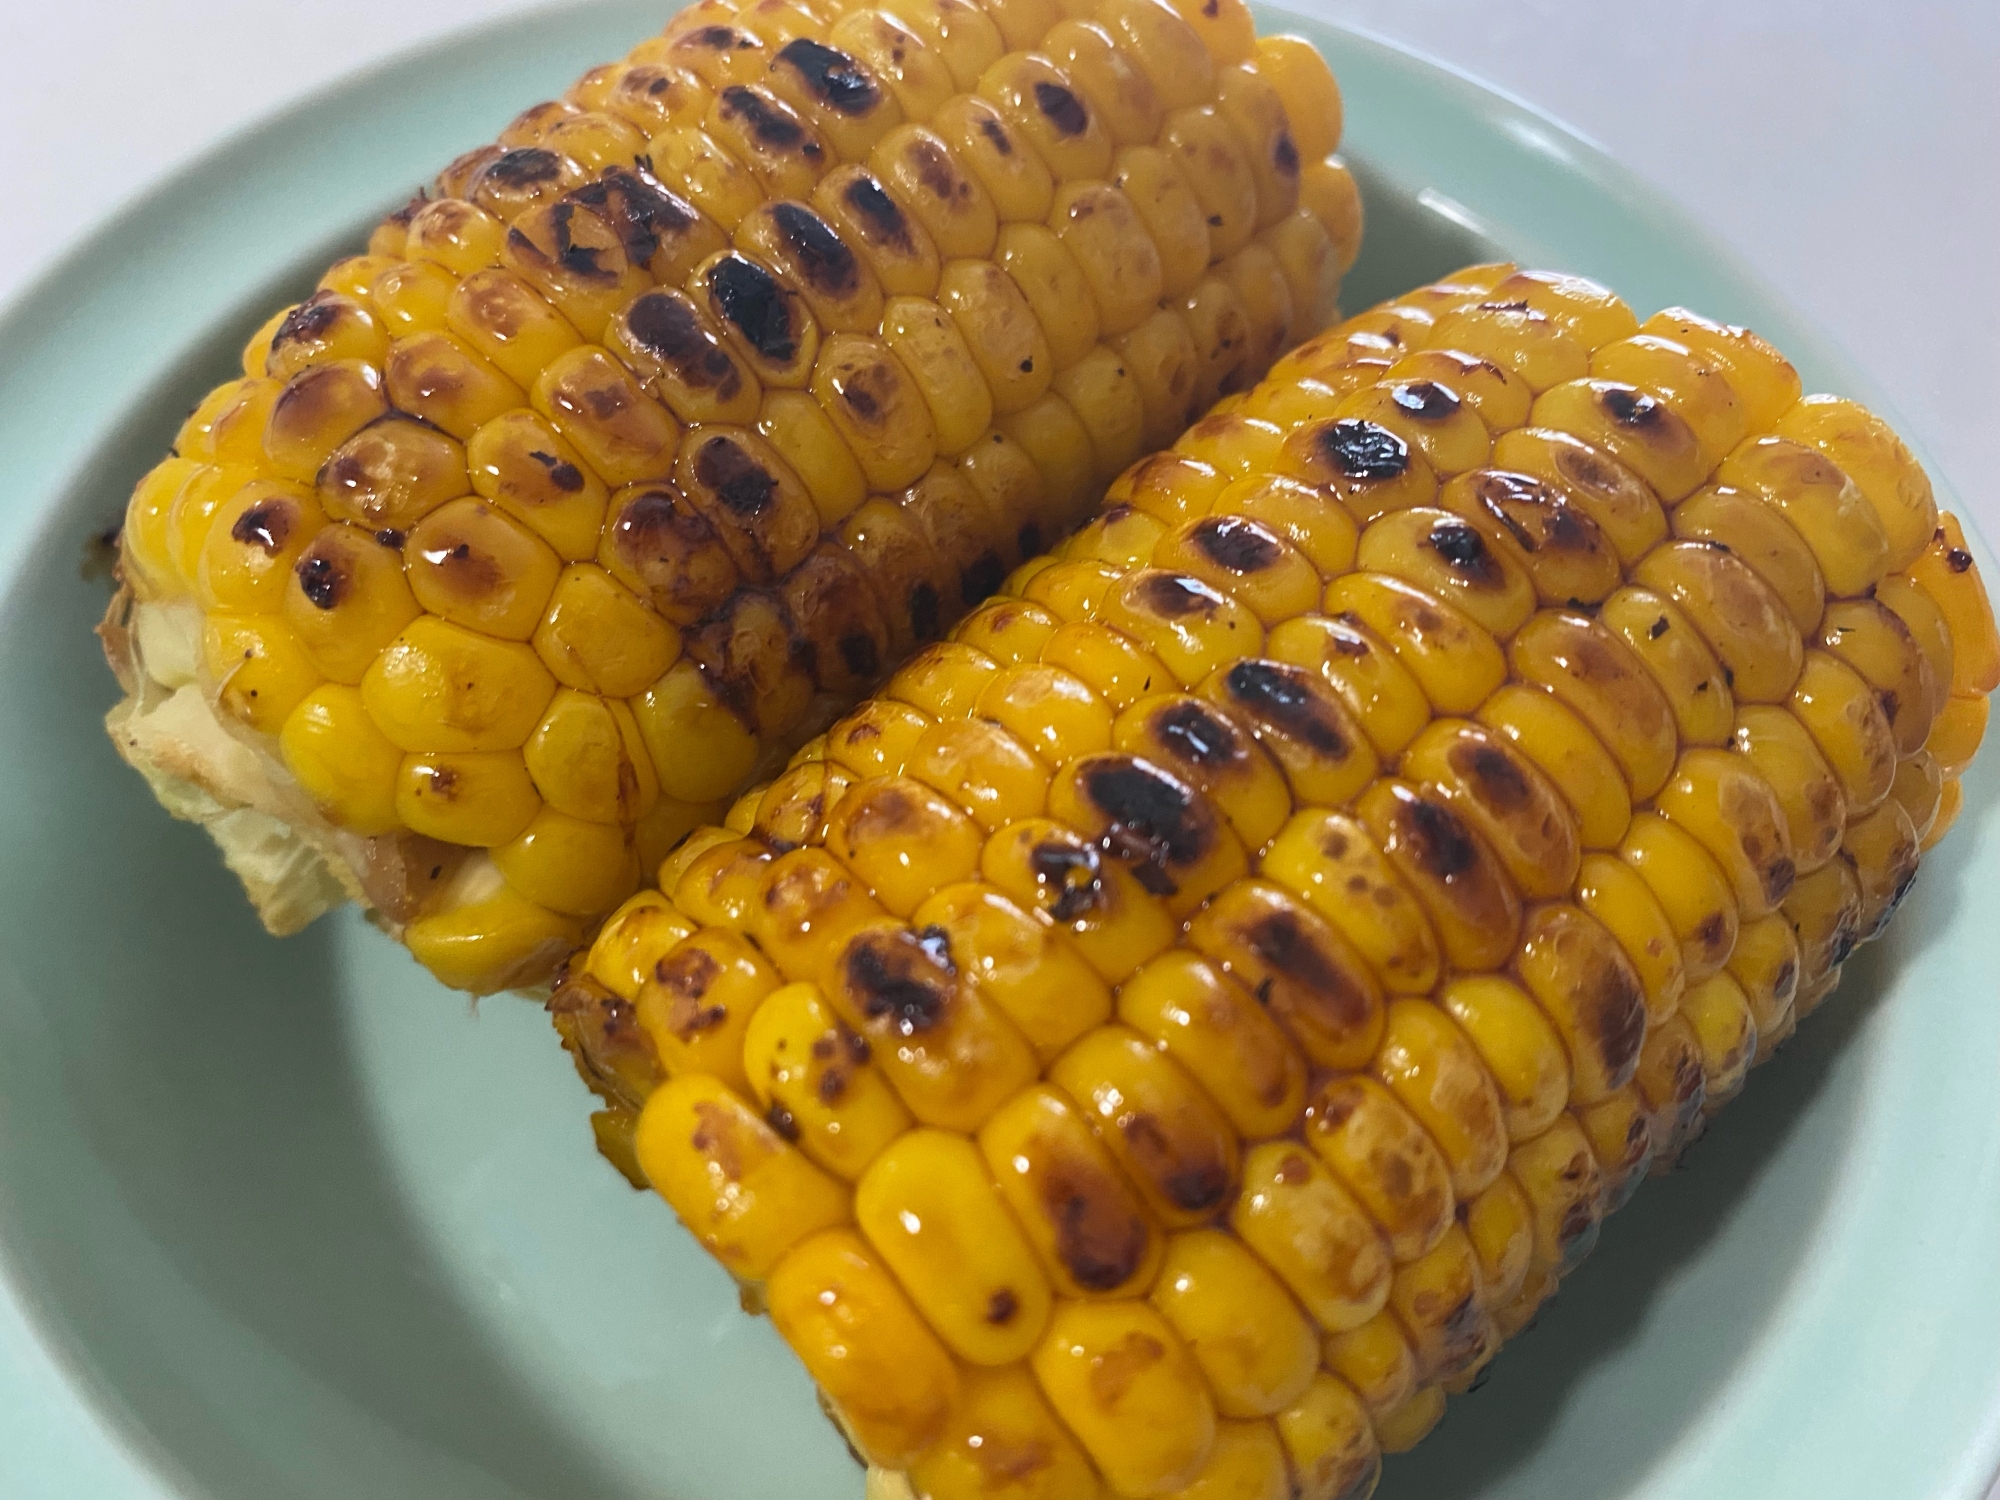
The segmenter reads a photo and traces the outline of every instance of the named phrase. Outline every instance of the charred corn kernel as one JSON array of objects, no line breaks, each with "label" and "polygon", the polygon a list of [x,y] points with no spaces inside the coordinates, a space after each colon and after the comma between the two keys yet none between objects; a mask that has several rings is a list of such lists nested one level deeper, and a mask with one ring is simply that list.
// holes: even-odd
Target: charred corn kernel
[{"label": "charred corn kernel", "polygon": [[1296,814],[1261,856],[1260,869],[1265,876],[1300,896],[1362,954],[1384,987],[1393,993],[1425,993],[1435,985],[1441,960],[1437,937],[1421,906],[1362,824],[1345,814],[1308,810]]},{"label": "charred corn kernel", "polygon": [[1595,603],[1611,593],[1621,578],[1617,555],[1598,523],[1547,481],[1483,468],[1455,477],[1440,491],[1438,505],[1481,527],[1483,538],[1527,572],[1542,605]]},{"label": "charred corn kernel", "polygon": [[1538,1005],[1519,987],[1499,975],[1469,975],[1451,981],[1439,992],[1438,1005],[1455,1021],[1476,1052],[1491,1082],[1507,1140],[1518,1141],[1538,1135],[1566,1105],[1570,1091],[1570,1067],[1563,1040]]},{"label": "charred corn kernel", "polygon": [[1317,569],[1284,537],[1256,519],[1236,514],[1223,514],[1188,522],[1164,539],[1154,550],[1153,561],[1160,567],[1193,576],[1247,605],[1266,626],[1307,612],[1317,605],[1322,587]]},{"label": "charred corn kernel", "polygon": [[1552,484],[1598,526],[1627,569],[1667,536],[1669,522],[1649,483],[1611,454],[1566,432],[1539,426],[1514,429],[1497,437],[1491,462],[1497,469],[1524,473]]},{"label": "charred corn kernel", "polygon": [[1802,1001],[1805,994],[1844,962],[1859,940],[1861,894],[1854,868],[1846,861],[1837,858],[1798,882],[1783,909],[1799,940],[1801,970],[1798,994]]},{"label": "charred corn kernel", "polygon": [[1449,1163],[1425,1130],[1390,1090],[1369,1076],[1330,1079],[1316,1090],[1310,1101],[1306,1132],[1309,1142],[1382,1231],[1393,1257],[1400,1263],[1415,1259],[1435,1246],[1451,1222],[1454,1201]]},{"label": "charred corn kernel", "polygon": [[280,606],[290,576],[301,554],[327,520],[314,499],[298,486],[253,481],[215,510],[196,567],[195,596],[203,609],[250,613],[275,612]]},{"label": "charred corn kernel", "polygon": [[[563,437],[537,413],[512,410],[480,427],[468,440],[466,455],[473,490],[534,531],[566,560],[583,560],[601,553],[607,566],[640,547],[668,540],[657,535],[662,515],[636,505],[632,495],[614,513],[612,528],[600,539],[609,499],[602,483]],[[642,576],[633,557],[627,582],[639,586]]]},{"label": "charred corn kernel", "polygon": [[1671,706],[1682,745],[1720,745],[1728,739],[1736,706],[1731,674],[1715,657],[1693,622],[1675,603],[1652,589],[1628,586],[1613,592],[1600,608],[1599,621],[1613,631],[1642,663]]},{"label": "charred corn kernel", "polygon": [[1219,1415],[1237,1418],[1274,1415],[1292,1405],[1311,1383],[1319,1364],[1319,1338],[1281,1282],[1235,1236],[1207,1228],[1173,1235],[1149,1299],[1183,1340],[1209,1385]]},{"label": "charred corn kernel", "polygon": [[[697,1072],[670,1079],[648,1099],[639,1119],[637,1155],[646,1176],[712,1254],[739,1277],[758,1281],[771,1275],[792,1248],[821,1230],[848,1219],[848,1192],[789,1145],[720,1080]],[[774,1285],[771,1296],[775,1314],[779,1297]]]},{"label": "charred corn kernel", "polygon": [[331,456],[359,431],[389,412],[378,367],[354,359],[308,366],[286,383],[272,404],[264,433],[264,459],[276,476],[302,483],[311,482]]},{"label": "charred corn kernel", "polygon": [[405,580],[399,551],[353,525],[332,525],[315,532],[296,560],[284,590],[282,614],[317,667],[330,679],[357,684],[379,654],[421,611]]},{"label": "charred corn kernel", "polygon": [[1035,1251],[1047,1276],[1060,1294],[1074,1298],[1139,1292],[1153,1282],[1164,1241],[1138,1193],[1095,1135],[1076,1106],[1055,1089],[1036,1084],[1002,1106],[979,1131],[979,1143],[995,1183]]},{"label": "charred corn kernel", "polygon": [[750,932],[759,915],[757,906],[773,856],[755,840],[733,835],[727,838],[690,840],[663,864],[659,873],[662,888],[669,891],[678,907],[701,924],[721,926],[743,934]]},{"label": "charred corn kernel", "polygon": [[1764,916],[1784,900],[1797,876],[1785,812],[1769,784],[1744,757],[1698,746],[1683,753],[1672,776],[1656,797],[1657,809],[1704,846],[1731,880],[1739,910],[1746,919]]},{"label": "charred corn kernel", "polygon": [[1648,1026],[1660,1024],[1673,1012],[1686,981],[1682,946],[1671,919],[1636,868],[1607,853],[1590,853],[1581,861],[1574,895],[1579,906],[1611,932],[1642,985]]},{"label": "charred corn kernel", "polygon": [[[1201,696],[1229,710],[1280,768],[1294,801],[1330,805],[1345,803],[1370,782],[1380,768],[1372,743],[1340,694],[1321,675],[1289,662],[1250,658],[1214,673],[1200,688]],[[1248,825],[1239,827],[1248,848],[1263,844],[1282,817],[1282,809],[1269,828],[1258,823],[1254,837]]]},{"label": "charred corn kernel", "polygon": [[1127,754],[1113,753],[1073,761],[1050,785],[1048,802],[1050,816],[1102,845],[1110,860],[1125,864],[1139,884],[1158,898],[1172,919],[1185,919],[1217,890],[1247,871],[1247,858],[1242,846],[1211,799],[1155,764]]},{"label": "charred corn kernel", "polygon": [[279,749],[285,765],[320,812],[334,823],[364,838],[390,832],[398,826],[397,777],[403,754],[376,730],[353,686],[325,682],[308,693],[287,716],[279,730]]},{"label": "charred corn kernel", "polygon": [[321,681],[305,649],[280,616],[272,615],[237,615],[217,613],[204,619],[201,646],[201,671],[223,713],[249,729],[262,734],[277,734],[293,711]]},{"label": "charred corn kernel", "polygon": [[1305,1059],[1243,989],[1214,964],[1178,949],[1147,964],[1120,986],[1117,1001],[1118,1018],[1179,1062],[1225,1113],[1241,1135],[1250,1139],[1281,1134],[1295,1123],[1303,1109],[1306,1087]]},{"label": "charred corn kernel", "polygon": [[1477,709],[1476,718],[1532,761],[1560,790],[1575,815],[1578,842],[1584,850],[1611,848],[1621,839],[1630,820],[1631,800],[1621,767],[1585,722],[1567,708],[1555,694],[1518,682],[1505,685]]},{"label": "charred corn kernel", "polygon": [[555,553],[528,529],[483,502],[468,498],[432,511],[411,530],[404,545],[405,572],[418,603],[437,618],[504,640],[524,641],[534,634],[563,568]]},{"label": "charred corn kernel", "polygon": [[1372,523],[1360,538],[1356,562],[1362,569],[1399,578],[1450,602],[1488,632],[1502,638],[1512,634],[1533,612],[1536,602],[1534,585],[1524,569],[1464,518],[1428,507],[1395,512]]},{"label": "charred corn kernel", "polygon": [[516,838],[491,850],[492,862],[513,887],[542,906],[569,915],[590,916],[613,908],[633,891],[640,877],[636,842],[630,827],[579,819],[545,806]]},{"label": "charred corn kernel", "polygon": [[1934,720],[1950,697],[1955,670],[1955,654],[1952,628],[1936,601],[1905,572],[1884,579],[1877,587],[1874,600],[1894,612],[1921,651],[1929,670],[1932,692],[1928,711]]},{"label": "charred corn kernel", "polygon": [[1682,608],[1721,663],[1733,696],[1744,702],[1782,702],[1797,678],[1804,644],[1781,599],[1746,565],[1729,552],[1701,543],[1676,542],[1654,550],[1632,571],[1636,581],[1670,598]]},{"label": "charred corn kernel", "polygon": [[543,804],[520,751],[499,751],[401,755],[394,779],[394,810],[398,820],[417,833],[453,844],[488,847],[503,844],[523,833]]},{"label": "charred corn kernel", "polygon": [[1467,721],[1437,720],[1407,749],[1400,764],[1403,775],[1433,786],[1499,857],[1520,893],[1532,899],[1558,896],[1569,889],[1579,865],[1577,826],[1562,795],[1530,760],[1501,737]]},{"label": "charred corn kernel", "polygon": [[[670,1075],[705,1073],[740,1091],[748,1091],[745,1036],[761,1004],[780,985],[779,977],[752,945],[731,931],[711,929],[686,938],[658,960],[643,982],[636,1001],[640,1020]],[[795,1134],[779,1131],[789,1141]]]},{"label": "charred corn kernel", "polygon": [[1144,1037],[1126,1027],[1111,1024],[1087,1034],[1052,1064],[1047,1074],[1088,1116],[1114,1157],[1138,1187],[1154,1217],[1169,1227],[1186,1227],[1213,1216],[1228,1199],[1235,1186],[1239,1164],[1239,1143],[1227,1120],[1183,1068]]},{"label": "charred corn kernel", "polygon": [[1608,1214],[1627,1204],[1646,1174],[1651,1152],[1650,1112],[1642,1094],[1633,1083],[1601,1101],[1574,1111],[1598,1160],[1603,1186],[1602,1212]]},{"label": "charred corn kernel", "polygon": [[976,1147],[960,1136],[921,1128],[901,1135],[876,1157],[856,1186],[855,1212],[858,1225],[935,1330],[953,1351],[976,1365],[1004,1365],[1026,1356],[1039,1337],[1050,1313],[1051,1293],[1023,1236],[993,1190]]},{"label": "charred corn kernel", "polygon": [[851,1230],[832,1229],[802,1241],[771,1273],[766,1295],[774,1323],[830,1401],[864,1453],[875,1463],[902,1466],[931,1446],[945,1431],[961,1384],[955,1364],[881,1262]]},{"label": "charred corn kernel", "polygon": [[1806,652],[1795,684],[1784,707],[1803,724],[1841,784],[1850,821],[1873,809],[1889,792],[1897,757],[1893,730],[1883,708],[1864,678],[1832,654],[1815,649]]},{"label": "charred corn kernel", "polygon": [[1655,1172],[1667,1169],[1699,1129],[1707,1091],[1700,1042],[1689,1019],[1677,1013],[1649,1030],[1634,1083],[1646,1105],[1650,1152]]},{"label": "charred corn kernel", "polygon": [[1658,399],[1692,430],[1707,467],[1712,469],[1745,435],[1748,419],[1725,373],[1693,352],[1689,346],[1655,333],[1641,333],[1595,347],[1589,368],[1596,379],[1625,382]]},{"label": "charred corn kernel", "polygon": [[888,1144],[910,1130],[910,1114],[872,1062],[866,1042],[843,1025],[813,984],[788,984],[756,1006],[742,1035],[742,1068],[773,1129],[833,1174],[852,1182]]},{"label": "charred corn kernel", "polygon": [[1577,612],[1548,609],[1537,614],[1511,641],[1508,657],[1516,675],[1547,690],[1582,721],[1619,763],[1634,801],[1650,797],[1669,776],[1676,748],[1675,721],[1666,697],[1638,657],[1608,627]]},{"label": "charred corn kernel", "polygon": [[633,1003],[656,965],[678,942],[694,933],[694,925],[681,915],[659,891],[643,889],[625,902],[607,921],[589,950],[587,965],[589,976],[624,1001]]},{"label": "charred corn kernel", "polygon": [[884,924],[862,931],[849,940],[829,974],[827,999],[843,1020],[869,1040],[884,1071],[913,1114],[923,1123],[964,1131],[975,1130],[998,1105],[1037,1075],[1033,1051],[1021,1033],[917,934],[904,926]]},{"label": "charred corn kernel", "polygon": [[1504,1172],[1483,1192],[1462,1210],[1462,1223],[1477,1261],[1479,1273],[1479,1305],[1491,1314],[1517,1296],[1528,1274],[1533,1251],[1532,1209],[1524,1192],[1512,1175]]},{"label": "charred corn kernel", "polygon": [[1454,1223],[1430,1251],[1396,1269],[1388,1306],[1408,1334],[1421,1379],[1445,1378],[1478,1366],[1497,1349],[1498,1340],[1480,1302],[1481,1285],[1477,1255],[1465,1230]]},{"label": "charred corn kernel", "polygon": [[1323,1329],[1335,1333],[1363,1326],[1382,1309],[1388,1293],[1391,1267],[1387,1247],[1364,1209],[1320,1160],[1294,1142],[1279,1140],[1253,1147],[1244,1157],[1242,1189],[1229,1213],[1230,1227],[1278,1274]]},{"label": "charred corn kernel", "polygon": [[444,985],[464,990],[526,983],[531,977],[549,972],[579,942],[584,927],[575,919],[551,911],[503,885],[494,894],[422,916],[404,927],[402,938],[418,961]]},{"label": "charred corn kernel", "polygon": [[364,304],[340,292],[323,288],[282,316],[266,345],[268,352],[259,371],[250,372],[285,381],[311,365],[349,359],[379,366],[388,340],[378,320]]},{"label": "charred corn kernel", "polygon": [[741,720],[718,701],[694,663],[682,660],[630,703],[665,796],[688,802],[712,800],[740,783],[755,761],[757,742]]},{"label": "charred corn kernel", "polygon": [[[760,948],[788,978],[828,985],[835,982],[835,965],[848,940],[865,929],[878,925],[888,916],[847,871],[821,849],[807,848],[784,852],[761,867],[754,899],[758,902],[748,929]],[[669,872],[664,866],[660,875],[663,888],[669,884]]]},{"label": "charred corn kernel", "polygon": [[1378,1417],[1375,1429],[1381,1453],[1391,1455],[1409,1451],[1422,1441],[1442,1417],[1445,1405],[1445,1392],[1438,1384],[1421,1385],[1399,1408]]},{"label": "charred corn kernel", "polygon": [[942,934],[952,961],[976,988],[1020,1028],[1043,1060],[1054,1057],[1085,1032],[1107,1020],[1112,1008],[1111,991],[1074,945],[1052,926],[1037,921],[995,888],[970,881],[940,890],[916,907],[910,919],[921,932]]},{"label": "charred corn kernel", "polygon": [[1247,849],[1263,845],[1289,813],[1290,799],[1283,773],[1249,733],[1217,708],[1193,697],[1163,695],[1142,700],[1119,718],[1112,731],[1112,744],[1119,750],[1162,767],[1214,800]]},{"label": "charred corn kernel", "polygon": [[1144,1301],[1059,1301],[1030,1363],[1043,1391],[1114,1491],[1129,1494],[1165,1494],[1193,1480],[1208,1456],[1215,1432],[1215,1408],[1198,1366],[1165,1320]]},{"label": "charred corn kernel", "polygon": [[1954,695],[1989,693],[2000,687],[2000,632],[1995,629],[1993,609],[1956,516],[1941,512],[1932,540],[1907,570],[1912,581],[1933,599],[1945,619],[1954,644],[1951,690]]},{"label": "charred corn kernel", "polygon": [[908,1474],[921,1493],[939,1500],[974,1500],[1011,1493],[1040,1500],[1085,1500],[1101,1493],[1101,1485],[1089,1459],[1050,1409],[1033,1376],[1024,1365],[1000,1370],[973,1370],[961,1372],[959,1397],[941,1439],[912,1463]]},{"label": "charred corn kernel", "polygon": [[1689,988],[1678,1011],[1692,1026],[1700,1051],[1705,1084],[1705,1109],[1713,1110],[1741,1088],[1757,1049],[1757,1033],[1754,1018],[1741,986],[1725,971]]},{"label": "charred corn kernel", "polygon": [[419,208],[409,221],[404,252],[410,259],[434,263],[456,276],[465,277],[499,263],[504,248],[505,225],[483,209],[457,196],[437,198]]},{"label": "charred corn kernel", "polygon": [[1426,1001],[1400,998],[1388,1006],[1387,1029],[1371,1069],[1431,1135],[1451,1168],[1453,1194],[1461,1201],[1475,1197],[1504,1166],[1509,1134],[1499,1094],[1475,1045],[1444,1010]]},{"label": "charred corn kernel", "polygon": [[1647,1020],[1640,980],[1609,930],[1577,906],[1552,902],[1529,913],[1514,966],[1518,978],[1548,1016],[1563,1039],[1570,1056],[1572,1103],[1593,1103],[1628,1083],[1636,1064]]},{"label": "charred corn kernel", "polygon": [[1370,787],[1357,803],[1357,814],[1430,921],[1444,959],[1458,968],[1490,968],[1504,962],[1520,928],[1521,900],[1492,851],[1439,795],[1399,780],[1383,778]]},{"label": "charred corn kernel", "polygon": [[941,883],[967,879],[977,868],[984,840],[979,827],[950,801],[921,783],[904,778],[870,779],[858,783],[829,814],[825,844],[888,911],[908,917]]}]

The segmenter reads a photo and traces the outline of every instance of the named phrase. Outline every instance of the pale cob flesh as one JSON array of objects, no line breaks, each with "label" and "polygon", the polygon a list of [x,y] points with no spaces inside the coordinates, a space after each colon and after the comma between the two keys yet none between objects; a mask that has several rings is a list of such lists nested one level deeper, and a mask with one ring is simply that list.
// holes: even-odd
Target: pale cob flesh
[{"label": "pale cob flesh", "polygon": [[1648,1170],[1663,1168],[1833,987],[1851,947],[1877,934],[1951,819],[2000,669],[2000,637],[1962,535],[1895,434],[1852,402],[1807,396],[1783,356],[1753,334],[1674,308],[1646,321],[1591,282],[1489,265],[1334,327],[1114,484],[1107,512],[910,665],[714,828],[696,832],[574,962],[551,1007],[585,1078],[604,1098],[598,1143],[638,1184],[649,1182],[777,1323],[870,1468],[871,1494],[948,1500],[1167,1495],[1248,1500],[1361,1496],[1531,1317]]},{"label": "pale cob flesh", "polygon": [[728,799],[1087,514],[1108,479],[1326,321],[1360,227],[1352,182],[1336,156],[1340,96],[1324,64],[1302,41],[1256,38],[1240,0],[1174,9],[1155,0],[894,0],[877,8],[826,0],[707,1],[467,155],[249,342],[242,375],[206,397],[130,502],[106,647],[128,692],[108,727],[170,808],[207,824],[275,932],[357,898],[445,982],[477,991],[538,983],[689,829],[720,816]]}]

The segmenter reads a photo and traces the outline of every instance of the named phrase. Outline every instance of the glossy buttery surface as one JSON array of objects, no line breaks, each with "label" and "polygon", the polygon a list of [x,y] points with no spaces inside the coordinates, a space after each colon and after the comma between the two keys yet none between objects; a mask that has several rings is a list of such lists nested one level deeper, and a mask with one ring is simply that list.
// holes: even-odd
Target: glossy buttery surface
[{"label": "glossy buttery surface", "polygon": [[[633,1193],[590,1151],[585,1099],[537,1008],[495,998],[474,1014],[351,915],[281,943],[265,937],[200,833],[162,820],[97,728],[115,692],[87,634],[104,594],[78,577],[77,555],[268,305],[298,289],[407,183],[657,23],[657,7],[620,2],[510,24],[358,79],[197,164],[80,250],[0,322],[0,811],[0,1250],[7,1290],[95,1412],[138,1454],[138,1469],[80,1451],[62,1399],[0,1415],[0,1491],[38,1493],[96,1471],[158,1496],[663,1496],[683,1500],[859,1496],[860,1478],[769,1325],[740,1317],[728,1282],[653,1200]],[[2000,757],[1967,778],[1968,809],[1885,939],[1851,964],[1843,991],[1691,1154],[1689,1170],[1643,1192],[1541,1320],[1420,1450],[1388,1464],[1383,1498],[1980,1496],[2000,1456],[1999,1120],[1991,1106],[2000,941],[1989,894],[2000,880]],[[1795,357],[1809,385],[1871,400],[1871,389],[1641,186],[1551,122],[1440,71],[1341,32],[1301,25],[1325,46],[1345,89],[1352,150],[1370,191],[1370,241],[1343,299],[1352,308],[1491,252],[1605,278],[1638,307],[1682,302],[1755,325]],[[25,1335],[0,1328],[0,1360],[26,1361]]]}]

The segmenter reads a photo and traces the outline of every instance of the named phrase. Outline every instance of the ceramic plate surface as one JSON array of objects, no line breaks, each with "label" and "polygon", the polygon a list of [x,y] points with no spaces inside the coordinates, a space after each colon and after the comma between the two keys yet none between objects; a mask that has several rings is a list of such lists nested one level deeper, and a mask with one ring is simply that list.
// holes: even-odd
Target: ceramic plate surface
[{"label": "ceramic plate surface", "polygon": [[[591,1153],[586,1098],[538,1008],[502,997],[470,1009],[349,912],[282,943],[265,937],[202,834],[163,816],[98,728],[116,693],[90,635],[105,589],[79,576],[79,555],[268,309],[298,294],[411,184],[663,20],[659,2],[612,1],[487,29],[363,76],[261,125],[132,205],[0,319],[0,1248],[8,1297],[29,1319],[0,1338],[0,1369],[30,1367],[40,1345],[125,1448],[134,1493],[252,1500],[657,1497],[679,1500],[858,1500],[861,1480],[770,1325],[739,1314],[732,1287],[654,1200],[633,1192]],[[1644,1190],[1544,1317],[1417,1453],[1389,1464],[1383,1500],[1979,1497],[2000,1456],[2000,1002],[2000,753],[1987,754],[1960,828],[1930,862],[1891,937],[1851,965],[1847,984],[1694,1151],[1690,1169]],[[1794,354],[1811,386],[1870,396],[1869,386],[1670,207],[1562,126],[1453,74],[1356,35],[1298,21],[1334,62],[1372,215],[1366,254],[1343,299],[1350,308],[1495,253],[1602,277],[1644,311],[1678,301],[1757,327]],[[0,1413],[0,1493],[67,1493],[118,1455],[74,1423],[74,1397],[48,1387]]]}]

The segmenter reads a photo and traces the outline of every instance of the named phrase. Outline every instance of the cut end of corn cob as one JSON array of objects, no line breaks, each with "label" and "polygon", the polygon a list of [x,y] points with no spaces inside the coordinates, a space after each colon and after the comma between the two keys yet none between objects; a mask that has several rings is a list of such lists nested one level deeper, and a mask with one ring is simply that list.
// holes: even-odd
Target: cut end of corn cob
[{"label": "cut end of corn cob", "polygon": [[1601,1220],[1668,1163],[1832,988],[1851,949],[1879,932],[1952,815],[2000,668],[1993,615],[1961,535],[1896,435],[1854,403],[1813,395],[1761,338],[1677,308],[1645,320],[1591,282],[1501,265],[1474,268],[1333,327],[1117,481],[1101,516],[1009,586],[675,854],[571,965],[552,1005],[564,1042],[605,1104],[598,1135],[767,1306],[871,1469],[873,1498],[1366,1496],[1381,1459],[1417,1442],[1594,1244]]},{"label": "cut end of corn cob", "polygon": [[171,811],[207,826],[274,932],[292,930],[343,899],[360,900],[444,982],[477,991],[537,983],[683,836],[1085,516],[1110,478],[1326,323],[1360,229],[1352,181],[1338,159],[1339,91],[1303,42],[1256,38],[1241,4],[1176,9],[1158,0],[898,0],[875,7],[816,0],[703,0],[650,39],[466,155],[250,341],[240,377],[207,396],[130,501],[120,549],[124,586],[102,633],[126,695],[108,728]]}]

